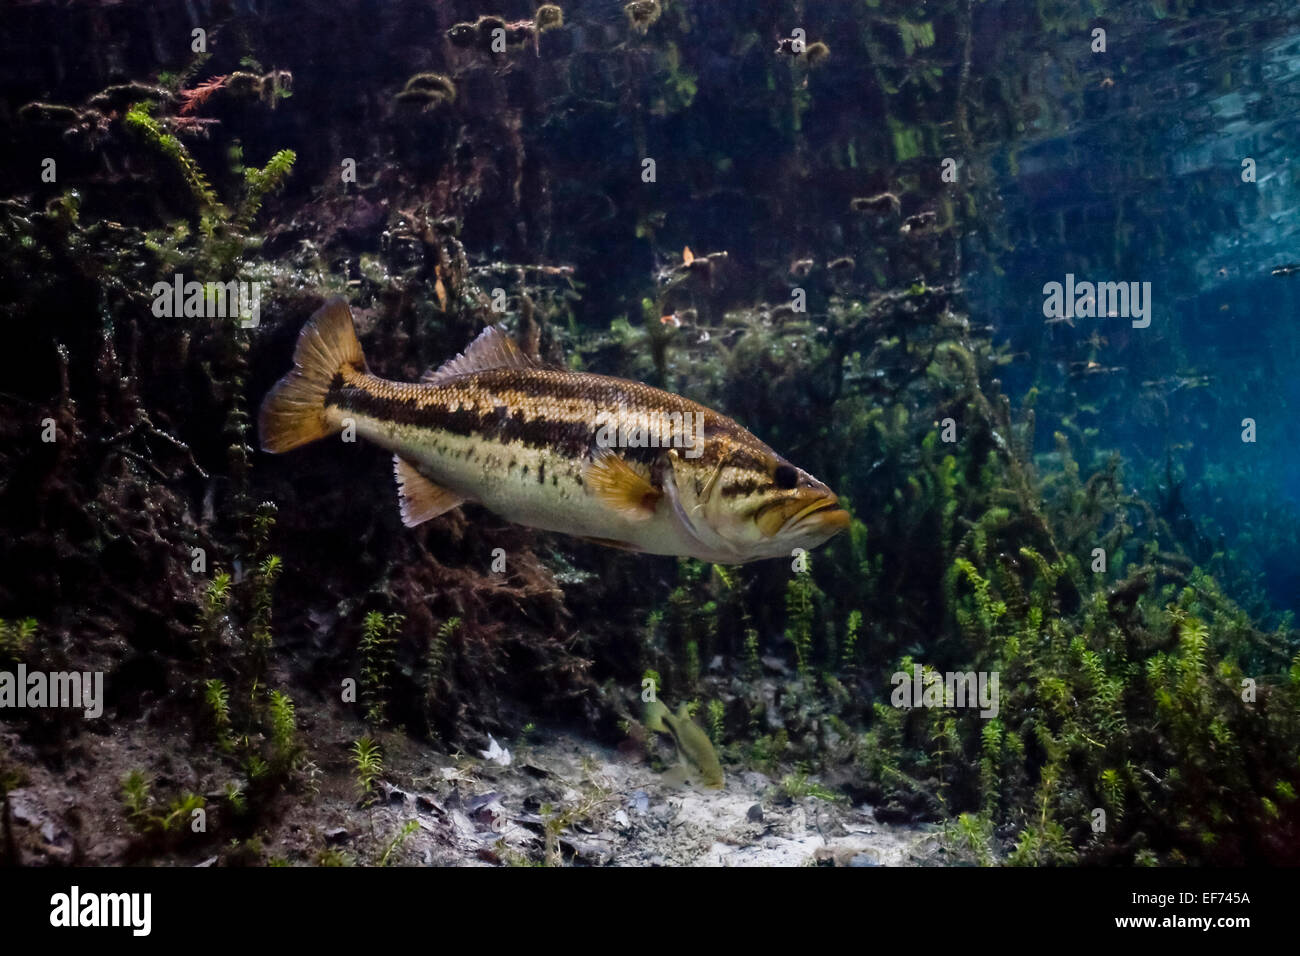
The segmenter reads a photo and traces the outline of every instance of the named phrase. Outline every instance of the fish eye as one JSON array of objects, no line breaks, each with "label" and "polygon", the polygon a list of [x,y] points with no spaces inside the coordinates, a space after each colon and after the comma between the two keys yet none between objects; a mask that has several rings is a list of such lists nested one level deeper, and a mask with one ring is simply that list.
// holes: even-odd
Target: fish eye
[{"label": "fish eye", "polygon": [[795,488],[798,482],[798,475],[796,469],[792,466],[788,464],[782,464],[777,467],[773,474],[773,479],[777,487],[786,490],[790,490]]}]

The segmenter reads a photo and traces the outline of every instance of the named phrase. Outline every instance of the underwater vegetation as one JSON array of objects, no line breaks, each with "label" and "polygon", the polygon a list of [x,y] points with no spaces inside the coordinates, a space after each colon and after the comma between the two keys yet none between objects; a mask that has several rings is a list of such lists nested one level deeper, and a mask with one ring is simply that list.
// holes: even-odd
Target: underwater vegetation
[{"label": "underwater vegetation", "polygon": [[[80,820],[69,851],[6,838],[0,859],[394,865],[420,837],[410,824],[377,825],[399,769],[434,752],[456,766],[499,740],[515,750],[562,727],[663,771],[667,753],[646,736],[662,726],[728,780],[758,770],[781,799],[870,804],[882,822],[940,822],[954,851],[983,865],[1300,863],[1300,636],[1290,615],[1300,520],[1207,441],[1140,450],[1112,431],[1229,414],[1239,384],[1211,390],[1186,353],[1141,361],[1090,327],[1000,335],[1002,315],[972,305],[970,279],[1015,261],[1018,218],[1002,215],[1017,156],[1078,104],[1111,94],[1064,45],[1093,22],[1091,4],[857,3],[851,30],[829,9],[637,0],[626,4],[390,4],[368,31],[344,31],[309,3],[218,17],[219,44],[195,54],[184,31],[131,18],[111,21],[82,75],[56,77],[31,14],[18,12],[4,48],[33,69],[8,92],[0,182],[0,314],[15,362],[0,396],[0,668],[103,671],[114,734],[92,737],[76,712],[47,708],[0,714],[0,816],[9,832],[12,792],[54,786],[51,768],[74,767],[104,797],[123,840]],[[347,298],[375,374],[412,382],[490,324],[503,323],[526,353],[554,365],[646,382],[720,410],[833,486],[854,520],[822,549],[740,567],[626,554],[508,524],[471,505],[407,529],[398,516],[389,457],[359,442],[276,459],[259,453],[250,415],[288,364],[302,322],[332,295]],[[502,841],[496,862],[548,865],[573,860],[573,830],[613,802],[594,772],[573,798],[531,808],[542,844],[531,856]],[[371,841],[345,850],[324,824],[290,860],[267,836],[285,818],[344,807]],[[260,322],[217,307],[225,283],[258,284]],[[179,276],[200,286],[168,315],[154,288]],[[679,709],[644,721],[643,679]],[[1060,63],[1057,100],[1036,85],[1043,58]],[[1186,24],[1196,4],[1160,4],[1164,20]],[[940,160],[953,154],[969,174],[946,182]],[[320,65],[351,63],[345,83]]]}]

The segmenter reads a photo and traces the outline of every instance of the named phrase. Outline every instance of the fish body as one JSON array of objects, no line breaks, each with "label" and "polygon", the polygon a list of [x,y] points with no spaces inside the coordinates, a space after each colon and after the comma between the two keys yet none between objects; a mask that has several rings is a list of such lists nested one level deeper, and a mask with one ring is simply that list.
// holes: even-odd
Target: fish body
[{"label": "fish body", "polygon": [[539,529],[568,533],[629,550],[735,564],[818,546],[849,523],[828,487],[786,461],[734,421],[688,399],[630,380],[539,366],[499,329],[488,327],[465,352],[414,384],[387,380],[369,373],[346,301],[335,297],[311,318],[300,335],[292,369],[265,397],[258,421],[263,450],[278,453],[347,430],[392,452],[403,521],[411,527],[471,500],[511,521]]},{"label": "fish body", "polygon": [[670,735],[673,739],[682,765],[690,777],[696,778],[701,785],[711,789],[724,787],[725,779],[723,770],[708,736],[691,718],[685,703],[674,716],[661,701],[655,700],[648,703],[645,710],[645,725],[649,730]]}]

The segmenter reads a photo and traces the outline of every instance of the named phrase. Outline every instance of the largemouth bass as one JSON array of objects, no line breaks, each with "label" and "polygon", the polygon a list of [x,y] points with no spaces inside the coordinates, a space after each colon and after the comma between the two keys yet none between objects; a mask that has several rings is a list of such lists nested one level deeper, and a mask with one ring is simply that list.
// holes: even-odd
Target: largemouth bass
[{"label": "largemouth bass", "polygon": [[340,432],[361,437],[392,452],[402,520],[410,528],[469,501],[476,502],[513,523],[581,536],[605,545],[654,554],[688,556],[715,563],[736,564],[816,547],[849,524],[849,518],[828,486],[785,460],[734,421],[688,399],[632,381],[541,366],[530,359],[500,328],[488,327],[463,353],[413,384],[386,380],[369,373],[347,302],[337,297],[323,304],[300,332],[292,370],[273,387],[261,406],[259,429],[263,451],[280,453]]},{"label": "largemouth bass", "polygon": [[679,759],[678,772],[669,771],[665,776],[669,781],[694,779],[699,784],[710,789],[722,788],[725,783],[724,773],[708,735],[693,721],[685,704],[680,707],[676,715],[672,714],[662,702],[656,700],[648,703],[645,709],[645,725],[648,730],[670,735],[676,746]]}]

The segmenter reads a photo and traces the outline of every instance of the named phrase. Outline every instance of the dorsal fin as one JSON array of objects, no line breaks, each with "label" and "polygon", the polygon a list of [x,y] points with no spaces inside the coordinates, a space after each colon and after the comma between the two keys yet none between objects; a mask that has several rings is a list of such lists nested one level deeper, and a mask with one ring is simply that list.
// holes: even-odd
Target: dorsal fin
[{"label": "dorsal fin", "polygon": [[425,372],[420,381],[427,384],[436,383],[460,375],[505,367],[528,368],[536,365],[509,336],[502,326],[487,326],[462,353],[436,369]]}]

